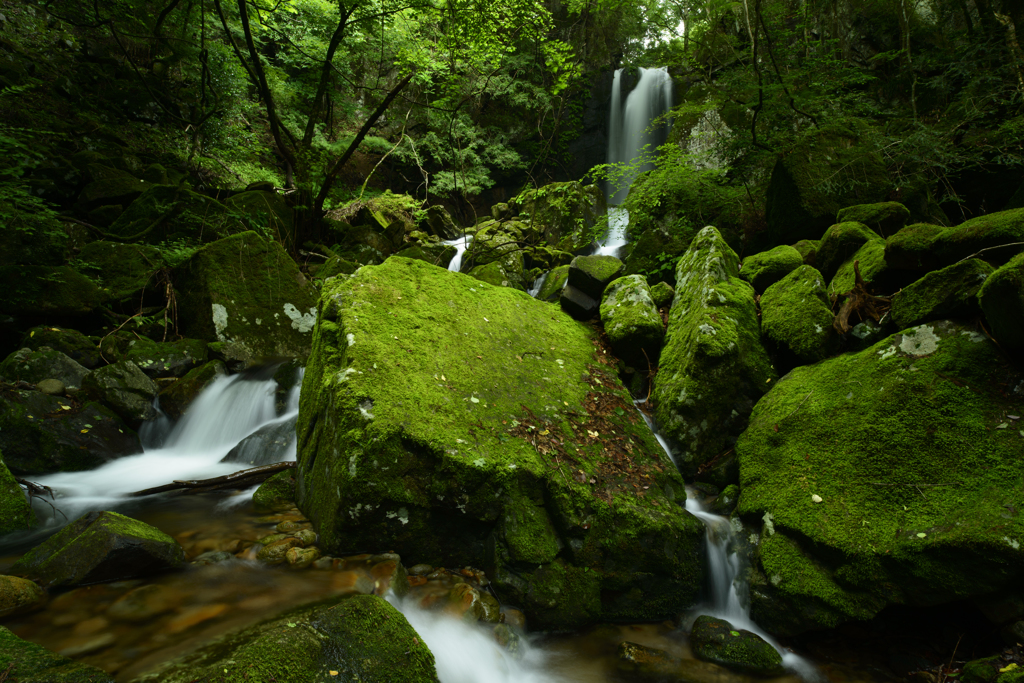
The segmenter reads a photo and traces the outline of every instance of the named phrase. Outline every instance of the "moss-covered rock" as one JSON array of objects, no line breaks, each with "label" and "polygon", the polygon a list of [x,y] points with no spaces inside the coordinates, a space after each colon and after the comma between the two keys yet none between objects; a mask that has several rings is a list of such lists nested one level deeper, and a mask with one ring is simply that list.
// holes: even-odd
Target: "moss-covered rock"
[{"label": "moss-covered rock", "polygon": [[970,259],[930,273],[899,291],[892,298],[891,318],[898,329],[906,329],[932,320],[974,317],[981,312],[977,295],[986,280],[995,270],[990,265],[979,259]]},{"label": "moss-covered rock", "polygon": [[909,210],[903,205],[897,202],[882,202],[873,204],[864,204],[846,207],[840,210],[835,218],[838,223],[853,222],[861,223],[885,238],[889,237],[907,225],[911,215]]},{"label": "moss-covered rock", "polygon": [[495,261],[483,265],[479,265],[474,267],[468,271],[467,275],[488,284],[498,287],[512,287],[522,290],[522,287],[515,287],[514,282],[518,280],[505,269],[500,262]]},{"label": "moss-covered rock", "polygon": [[193,242],[212,242],[247,230],[239,214],[217,200],[191,191],[184,186],[157,185],[148,187],[144,194],[130,204],[106,231],[119,240],[152,244],[178,240]]},{"label": "moss-covered rock", "polygon": [[616,355],[630,366],[646,370],[648,366],[656,367],[664,332],[662,319],[654,303],[651,291],[643,277],[638,274],[615,279],[607,287],[599,310],[605,333]]},{"label": "moss-covered rock", "polygon": [[957,226],[947,228],[926,224],[911,224],[888,239],[886,250],[886,259],[893,268],[933,270],[947,266],[974,255],[996,266],[1004,264],[1024,249],[1019,243],[1024,242],[1024,208],[988,214],[971,219]]},{"label": "moss-covered rock", "polygon": [[604,291],[608,284],[617,278],[622,274],[623,266],[622,262],[615,256],[599,255],[579,256],[573,259],[569,266],[568,277],[568,284],[576,288],[597,301],[602,301]]},{"label": "moss-covered rock", "polygon": [[396,256],[421,260],[436,266],[446,269],[457,251],[455,247],[441,243],[422,243],[407,247],[395,253]]},{"label": "moss-covered rock", "polygon": [[693,474],[702,465],[730,448],[746,424],[747,416],[776,374],[763,347],[752,287],[739,278],[738,258],[715,228],[709,226],[698,233],[686,254],[678,261],[676,273],[676,294],[669,315],[669,324],[654,390],[656,420],[663,433],[673,442],[676,463],[684,474]]},{"label": "moss-covered rock", "polygon": [[867,131],[840,125],[826,125],[809,131],[780,158],[773,168],[766,198],[766,235],[768,246],[784,243],[792,243],[802,239],[816,239],[833,223],[838,211],[847,206],[884,200],[892,187],[884,160],[874,146],[859,143]]},{"label": "moss-covered rock", "polygon": [[30,642],[19,638],[6,628],[0,625],[0,670],[9,672],[10,680],[20,683],[114,683],[114,679],[101,669],[77,662]]},{"label": "moss-covered rock", "polygon": [[46,346],[63,353],[80,365],[88,369],[94,368],[102,361],[97,344],[87,336],[74,329],[51,326],[38,326],[32,328],[23,336],[20,346],[24,348],[38,349]]},{"label": "moss-covered rock", "polygon": [[517,211],[528,213],[530,222],[542,233],[544,243],[561,251],[574,252],[588,244],[591,240],[589,233],[599,217],[606,212],[605,195],[597,185],[584,185],[577,181],[552,183],[539,188],[524,191],[509,204]]},{"label": "moss-covered rock", "polygon": [[142,451],[137,435],[111,410],[95,402],[82,403],[38,392],[0,388],[0,450],[8,467],[17,475],[34,475],[65,471],[81,471],[95,468],[112,459]]},{"label": "moss-covered rock", "polygon": [[45,587],[55,588],[114,581],[140,577],[182,567],[184,563],[184,551],[175,540],[155,527],[114,512],[105,511],[87,513],[70,524],[20,558],[11,568],[12,573],[29,577]]},{"label": "moss-covered rock", "polygon": [[991,683],[999,677],[1000,671],[1005,665],[1001,656],[996,655],[967,662],[963,667],[961,680],[967,683]]},{"label": "moss-covered rock", "polygon": [[105,295],[95,282],[69,266],[0,265],[0,286],[5,294],[0,300],[0,313],[38,318],[42,316],[69,317],[81,317],[91,313],[105,301]]},{"label": "moss-covered rock", "polygon": [[47,346],[41,346],[34,349],[25,347],[11,354],[0,364],[0,376],[10,381],[24,381],[34,384],[47,379],[55,379],[61,381],[66,388],[77,389],[81,387],[84,379],[90,371],[63,353]]},{"label": "moss-covered rock", "polygon": [[980,305],[990,325],[992,334],[1002,347],[1009,352],[1024,348],[1024,254],[1020,254],[991,274],[986,280],[978,294]]},{"label": "moss-covered rock", "polygon": [[857,264],[862,278],[873,294],[880,295],[889,294],[899,288],[899,284],[906,279],[905,273],[890,267],[885,258],[885,243],[877,240],[873,240],[865,243],[837,269],[836,273],[829,283],[828,294],[836,296],[844,294],[853,289],[856,281],[855,263]]},{"label": "moss-covered rock", "polygon": [[23,578],[12,576],[0,575],[0,618],[29,611],[46,603],[47,595],[36,583]]},{"label": "moss-covered rock", "polygon": [[761,676],[778,676],[784,672],[781,656],[772,646],[759,636],[749,631],[735,628],[727,621],[702,614],[695,622],[690,633],[690,644],[695,656],[706,661],[710,661],[740,672]]},{"label": "moss-covered rock", "polygon": [[802,265],[768,288],[761,297],[761,329],[765,338],[780,353],[780,358],[788,368],[797,365],[814,363],[831,355],[838,349],[839,339],[832,325],[834,316],[831,309],[831,304],[820,273],[810,266]]},{"label": "moss-covered rock", "polygon": [[758,253],[744,259],[739,274],[740,278],[750,283],[757,292],[764,292],[767,288],[780,280],[803,263],[803,258],[795,248],[787,245],[780,245],[768,251]]},{"label": "moss-covered rock", "polygon": [[[353,546],[393,548],[411,563],[485,566],[500,597],[520,605],[538,627],[568,627],[599,619],[651,619],[669,615],[688,604],[700,589],[703,527],[672,501],[683,500],[682,480],[644,425],[616,377],[600,365],[591,331],[522,292],[493,286],[416,261],[394,258],[377,267],[365,267],[345,282],[328,281],[322,294],[313,351],[303,380],[298,429],[298,505],[318,529],[325,552]],[[612,465],[618,451],[633,463],[630,471]]]},{"label": "moss-covered rock", "polygon": [[425,228],[431,234],[444,240],[456,239],[462,232],[455,223],[446,209],[440,205],[432,205],[426,209]]},{"label": "moss-covered rock", "polygon": [[306,606],[219,639],[138,679],[138,683],[250,683],[254,681],[287,681],[291,683],[310,683],[333,680],[355,683],[438,683],[433,655],[402,614],[382,598],[371,595],[334,597],[316,605]]},{"label": "moss-covered rock", "polygon": [[563,265],[552,269],[546,276],[543,284],[536,297],[539,300],[550,302],[557,301],[561,292],[567,281],[569,266]]},{"label": "moss-covered rock", "polygon": [[253,494],[253,503],[259,508],[271,510],[289,509],[294,507],[296,495],[295,488],[295,470],[285,470],[274,475],[262,483]]},{"label": "moss-covered rock", "polygon": [[158,386],[132,361],[120,361],[91,372],[83,382],[83,389],[112,409],[127,423],[137,429],[143,422],[157,417],[153,401],[158,392]]},{"label": "moss-covered rock", "polygon": [[124,360],[134,363],[150,378],[173,377],[182,377],[195,368],[207,362],[208,356],[207,342],[194,339],[182,339],[170,342],[157,342],[144,338],[130,341]]},{"label": "moss-covered rock", "polygon": [[101,280],[101,290],[105,298],[113,302],[121,302],[142,297],[149,293],[163,295],[166,289],[157,276],[160,270],[167,265],[161,251],[155,247],[145,244],[126,244],[109,241],[94,241],[84,246],[78,257],[89,273],[95,274]]},{"label": "moss-covered rock", "polygon": [[[491,264],[498,264],[501,268],[482,269],[478,271],[484,280],[500,286],[511,286],[518,289],[524,289],[524,271],[525,265],[523,253],[524,237],[520,229],[520,225],[514,222],[499,223],[491,222],[477,232],[463,257],[462,271],[470,270]],[[499,278],[510,283],[505,285],[496,282]]]},{"label": "moss-covered rock", "polygon": [[651,286],[651,291],[652,299],[656,307],[660,309],[671,305],[675,292],[672,286],[666,282],[662,281]]},{"label": "moss-covered rock", "polygon": [[709,506],[708,510],[714,514],[728,516],[732,514],[738,502],[740,491],[739,487],[735,484],[730,484],[723,489]]},{"label": "moss-covered rock", "polygon": [[[7,467],[0,451],[0,536],[32,528],[36,523],[35,515],[25,493]],[[0,589],[0,617],[5,616],[3,604],[2,589]]]},{"label": "moss-covered rock", "polygon": [[179,327],[185,336],[224,344],[223,351],[226,357],[250,363],[266,357],[305,357],[308,353],[311,333],[315,320],[315,292],[279,244],[265,239],[253,232],[246,232],[207,245],[174,271],[175,288],[178,294]]},{"label": "moss-covered rock", "polygon": [[820,240],[810,240],[806,239],[798,241],[793,246],[800,254],[804,265],[816,266],[817,251],[820,244]]},{"label": "moss-covered rock", "polygon": [[161,409],[174,420],[180,418],[194,399],[216,379],[227,374],[227,368],[223,362],[215,360],[191,370],[183,377],[161,391],[159,397]]},{"label": "moss-covered rock", "polygon": [[223,203],[240,218],[248,228],[266,235],[272,235],[279,241],[289,244],[294,243],[294,214],[284,197],[271,188],[270,190],[251,190],[234,195]]},{"label": "moss-covered rock", "polygon": [[666,235],[657,228],[644,231],[638,235],[633,243],[627,246],[628,254],[625,258],[623,275],[642,274],[652,283],[664,281],[674,283],[675,272],[673,267],[679,256],[685,252],[690,242],[680,237]]},{"label": "moss-covered rock", "polygon": [[752,617],[766,629],[781,634],[832,627],[845,621],[870,618],[888,604],[928,605],[992,593],[1019,584],[1023,573],[1020,558],[1024,524],[1014,512],[1023,493],[1017,470],[1024,435],[1005,415],[1019,414],[1024,400],[1024,375],[1010,367],[984,335],[947,321],[908,329],[858,353],[842,355],[791,371],[756,405],[750,426],[737,442],[742,494],[737,512],[745,519],[762,525],[757,567],[764,579],[751,588]]},{"label": "moss-covered rock", "polygon": [[882,238],[865,225],[855,222],[846,222],[833,225],[826,230],[820,241],[815,257],[816,267],[826,281],[830,280],[834,277],[840,266],[854,256],[863,245],[869,242],[881,242]]},{"label": "moss-covered rock", "polygon": [[132,202],[146,191],[152,187],[150,183],[140,180],[129,173],[118,169],[92,164],[88,169],[93,180],[84,187],[79,196],[79,203],[85,208],[92,208],[107,205],[117,204],[126,205]]}]

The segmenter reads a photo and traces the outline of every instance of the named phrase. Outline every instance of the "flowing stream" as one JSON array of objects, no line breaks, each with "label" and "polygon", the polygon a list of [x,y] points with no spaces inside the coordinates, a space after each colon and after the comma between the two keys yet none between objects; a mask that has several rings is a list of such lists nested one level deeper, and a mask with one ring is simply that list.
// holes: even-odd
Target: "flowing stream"
[{"label": "flowing stream", "polygon": [[472,240],[474,236],[465,234],[452,240],[443,241],[443,244],[456,247],[456,254],[449,263],[448,270],[454,272],[461,272],[461,267],[464,254]]}]

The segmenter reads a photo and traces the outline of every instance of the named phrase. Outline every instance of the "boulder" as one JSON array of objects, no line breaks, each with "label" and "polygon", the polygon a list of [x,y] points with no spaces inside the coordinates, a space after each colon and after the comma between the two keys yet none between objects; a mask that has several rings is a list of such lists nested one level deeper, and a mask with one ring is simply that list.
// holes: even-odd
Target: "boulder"
[{"label": "boulder", "polygon": [[208,358],[208,351],[206,342],[194,339],[182,339],[171,342],[157,342],[144,338],[140,338],[130,341],[124,359],[136,365],[150,378],[182,377],[192,370],[206,363]]},{"label": "boulder", "polygon": [[639,233],[632,244],[627,246],[628,253],[625,257],[623,275],[641,274],[647,277],[649,283],[665,282],[674,283],[674,265],[680,256],[686,251],[695,231],[687,229],[686,235],[691,236],[689,240],[676,236],[670,236],[655,227]]},{"label": "boulder", "polygon": [[44,346],[49,347],[64,354],[77,363],[87,369],[93,369],[102,362],[97,344],[88,337],[74,329],[49,326],[39,326],[32,328],[26,333],[21,342],[20,347],[36,350]]},{"label": "boulder", "polygon": [[0,366],[0,376],[10,381],[23,381],[34,384],[47,379],[57,379],[67,388],[77,391],[83,384],[83,380],[91,372],[64,353],[47,346],[42,346],[36,349],[26,347],[9,355]]},{"label": "boulder", "polygon": [[591,297],[572,285],[565,284],[559,293],[559,302],[563,311],[575,319],[582,321],[588,321],[598,315],[600,305],[598,300]]},{"label": "boulder", "polygon": [[664,332],[662,318],[654,304],[650,289],[641,275],[631,275],[614,280],[606,287],[600,310],[604,331],[616,356],[632,367],[643,369],[657,367],[659,354]]},{"label": "boulder", "polygon": [[550,183],[540,188],[525,190],[508,204],[516,211],[528,214],[529,220],[541,233],[543,242],[562,251],[575,252],[591,242],[590,232],[597,220],[607,210],[604,192],[597,185],[585,185],[577,181]]},{"label": "boulder", "polygon": [[894,234],[907,225],[911,216],[910,212],[904,205],[897,202],[882,202],[880,203],[855,205],[844,208],[839,211],[836,217],[837,223],[852,222],[861,223],[885,238]]},{"label": "boulder", "polygon": [[826,280],[830,280],[834,277],[840,266],[854,256],[863,245],[869,242],[882,242],[882,238],[869,228],[861,223],[851,222],[834,224],[826,230],[820,241],[815,258],[816,268]]},{"label": "boulder", "polygon": [[186,655],[136,679],[137,683],[249,683],[253,681],[286,681],[290,683],[311,683],[328,680],[355,681],[362,683],[438,683],[434,657],[424,642],[401,613],[384,599],[374,595],[345,595],[294,610],[215,640]]},{"label": "boulder", "polygon": [[558,301],[562,290],[567,281],[569,265],[562,265],[551,270],[545,277],[543,284],[535,297],[539,300],[550,302]]},{"label": "boulder", "polygon": [[454,246],[447,245],[442,243],[422,243],[407,247],[393,255],[405,258],[412,258],[424,261],[433,265],[446,269],[457,252]]},{"label": "boulder", "polygon": [[159,271],[168,265],[161,251],[155,247],[145,244],[126,244],[109,241],[94,241],[84,246],[79,256],[84,268],[96,273],[102,278],[102,292],[105,299],[115,303],[136,300],[148,295],[162,298],[165,294],[165,286],[158,277]]},{"label": "boulder", "polygon": [[[501,267],[477,270],[480,278],[498,286],[512,286],[518,289],[524,289],[524,275],[523,236],[517,222],[490,223],[478,230],[464,255],[462,269],[471,271],[490,264],[496,264]],[[502,285],[502,281],[510,284]]]},{"label": "boulder", "polygon": [[183,377],[161,391],[159,395],[160,409],[175,421],[180,418],[194,399],[215,380],[227,374],[227,368],[223,362],[215,360],[191,370]]},{"label": "boulder", "polygon": [[990,326],[991,333],[1007,353],[1024,349],[1024,253],[1002,266],[987,278],[978,294],[980,305]]},{"label": "boulder", "polygon": [[663,434],[671,440],[676,463],[685,475],[692,475],[703,465],[732,447],[736,438],[743,430],[753,406],[777,376],[762,345],[753,288],[739,277],[738,258],[715,228],[708,226],[698,233],[687,252],[679,260],[676,271],[676,293],[669,315],[669,324],[653,392],[656,420]]},{"label": "boulder", "polygon": [[263,482],[253,494],[253,503],[258,509],[281,510],[294,508],[296,495],[295,486],[295,470],[285,470],[274,475]]},{"label": "boulder", "polygon": [[820,273],[810,266],[802,265],[768,288],[761,297],[761,327],[764,338],[778,351],[780,359],[786,367],[815,363],[838,351],[839,338],[832,324],[834,317],[831,308],[831,304]]},{"label": "boulder", "polygon": [[715,663],[736,671],[758,676],[778,676],[784,673],[781,655],[768,643],[758,635],[749,631],[735,628],[727,621],[702,614],[697,618],[691,630],[689,642],[694,654],[697,658]]},{"label": "boulder", "polygon": [[77,318],[93,313],[105,300],[105,295],[95,282],[69,266],[12,265],[0,267],[0,286],[6,294],[0,298],[0,313],[38,318],[43,316]]},{"label": "boulder", "polygon": [[670,306],[674,298],[675,290],[667,282],[661,281],[651,287],[652,300],[658,309]]},{"label": "boulder", "polygon": [[223,202],[228,208],[240,216],[248,227],[265,235],[272,235],[277,241],[289,244],[294,243],[294,214],[284,197],[272,188],[268,190],[260,189],[252,189],[232,196]]},{"label": "boulder", "polygon": [[787,275],[803,263],[802,257],[796,249],[787,245],[780,245],[768,251],[758,253],[744,259],[739,274],[740,278],[750,283],[757,292],[764,292],[767,288]]},{"label": "boulder", "polygon": [[186,336],[211,342],[222,342],[225,357],[250,364],[267,357],[304,357],[308,354],[311,334],[315,320],[315,291],[279,244],[265,239],[253,232],[246,232],[207,245],[174,271],[175,288],[177,293],[180,331]]},{"label": "boulder", "polygon": [[114,412],[98,403],[75,401],[34,391],[16,390],[0,390],[0,450],[8,467],[19,476],[35,475],[66,471],[80,471],[93,469],[112,459],[142,452],[138,436]]},{"label": "boulder", "polygon": [[[703,526],[681,508],[682,480],[634,408],[627,392],[596,350],[594,332],[519,291],[480,285],[476,280],[411,260],[392,258],[380,266],[365,267],[347,281],[325,283],[299,411],[297,489],[299,507],[314,524],[326,553],[353,546],[392,548],[412,563],[484,566],[500,599],[519,604],[537,627],[567,628],[601,619],[657,619],[676,614],[695,598],[702,583]],[[631,470],[614,465],[629,458]]]},{"label": "boulder", "polygon": [[989,264],[979,259],[969,259],[930,273],[896,293],[892,298],[891,319],[898,329],[904,329],[934,320],[950,318],[973,318],[982,312],[978,302],[978,292],[994,270]]},{"label": "boulder", "polygon": [[93,164],[88,167],[93,181],[87,184],[79,195],[79,203],[85,208],[93,208],[105,205],[119,204],[126,205],[132,202],[153,185],[141,180],[124,171],[108,167]]},{"label": "boulder", "polygon": [[296,418],[282,419],[263,426],[245,438],[234,447],[222,458],[221,462],[232,463],[254,467],[294,459],[295,455],[295,430]]},{"label": "boulder", "polygon": [[836,296],[844,294],[853,289],[856,281],[854,263],[859,264],[859,272],[869,290],[876,295],[885,295],[896,291],[907,279],[907,273],[890,267],[885,258],[885,243],[875,240],[865,243],[839,267],[828,286],[828,294]]},{"label": "boulder", "polygon": [[133,201],[108,229],[109,234],[122,241],[156,244],[180,240],[196,243],[212,242],[245,231],[246,227],[240,219],[239,215],[217,200],[191,191],[185,186],[156,185],[148,188],[137,200]]},{"label": "boulder", "polygon": [[337,256],[332,256],[322,265],[314,271],[312,266],[310,266],[310,272],[320,279],[325,279],[342,275],[349,275],[355,272],[360,266],[356,263]]},{"label": "boulder", "polygon": [[87,513],[70,524],[20,558],[11,568],[12,573],[29,577],[49,589],[123,580],[147,576],[184,566],[184,551],[175,540],[155,527],[114,512],[103,511]]},{"label": "boulder", "polygon": [[[0,453],[0,537],[13,532],[26,530],[32,528],[37,522],[34,512],[24,492],[8,468],[3,459],[2,453]],[[0,617],[4,616],[3,607],[2,589],[0,589]]]},{"label": "boulder", "polygon": [[792,245],[800,254],[804,265],[809,265],[813,267],[816,265],[816,261],[817,251],[820,244],[820,240],[809,240],[805,239],[799,241]]},{"label": "boulder", "polygon": [[92,371],[83,382],[83,389],[109,407],[129,425],[136,429],[145,421],[157,417],[153,402],[159,390],[155,383],[132,361],[121,361]]},{"label": "boulder", "polygon": [[20,683],[114,683],[114,678],[98,668],[74,661],[16,636],[7,628],[0,626],[0,671],[5,671],[11,676],[10,680]]},{"label": "boulder", "polygon": [[886,249],[886,260],[893,268],[920,270],[933,270],[953,264],[970,256],[976,256],[996,266],[1004,264],[1024,249],[1020,243],[1024,243],[1024,207],[980,216],[953,227],[944,227],[920,223],[907,226],[888,239]]},{"label": "boulder", "polygon": [[841,355],[790,371],[756,406],[749,427],[737,441],[742,495],[736,512],[759,527],[760,540],[751,591],[752,618],[768,631],[781,635],[834,627],[845,621],[870,619],[888,604],[931,605],[994,593],[1019,585],[1024,573],[1021,559],[1024,522],[1015,512],[1024,492],[1016,473],[1024,437],[1024,426],[1007,415],[1020,415],[1024,396],[1024,375],[1005,360],[985,334],[942,320],[902,331],[859,353]]},{"label": "boulder", "polygon": [[426,229],[429,229],[429,233],[443,240],[449,240],[456,239],[461,234],[461,230],[454,222],[446,209],[440,205],[431,205],[426,210]]},{"label": "boulder", "polygon": [[496,287],[512,287],[522,290],[522,287],[516,287],[513,283],[522,281],[521,278],[517,278],[508,272],[498,260],[493,262],[476,266],[469,270],[466,274],[476,279]]},{"label": "boulder", "polygon": [[0,618],[23,613],[41,606],[46,603],[47,595],[36,583],[23,578],[12,576],[0,575]]},{"label": "boulder", "polygon": [[567,283],[596,301],[601,301],[606,286],[622,274],[623,265],[621,261],[613,256],[593,255],[595,256],[578,256],[570,262]]}]

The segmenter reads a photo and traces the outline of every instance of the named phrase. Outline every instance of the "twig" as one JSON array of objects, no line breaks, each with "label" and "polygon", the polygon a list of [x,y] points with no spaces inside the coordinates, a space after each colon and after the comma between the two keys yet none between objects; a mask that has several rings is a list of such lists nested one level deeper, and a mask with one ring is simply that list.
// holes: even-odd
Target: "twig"
[{"label": "twig", "polygon": [[969,259],[979,256],[984,253],[993,250],[1015,246],[1024,246],[1024,242],[1017,242],[1013,243],[1010,243],[984,248],[975,253],[965,257],[956,263],[960,263]]},{"label": "twig", "polygon": [[0,674],[0,683],[7,681],[8,677],[14,668],[15,664],[15,661],[11,661],[8,665],[6,669]]},{"label": "twig", "polygon": [[[68,519],[66,515],[50,501],[45,499],[47,495],[52,500],[54,500],[54,493],[50,487],[32,482],[21,478],[15,477],[16,482],[27,489],[30,502],[33,498],[38,498],[51,507],[55,514],[58,513],[67,521]],[[0,683],[4,680],[0,679]]]},{"label": "twig", "polygon": [[801,401],[794,410],[779,420],[780,422],[786,419],[796,412],[810,396],[810,395],[814,393],[812,389]]}]

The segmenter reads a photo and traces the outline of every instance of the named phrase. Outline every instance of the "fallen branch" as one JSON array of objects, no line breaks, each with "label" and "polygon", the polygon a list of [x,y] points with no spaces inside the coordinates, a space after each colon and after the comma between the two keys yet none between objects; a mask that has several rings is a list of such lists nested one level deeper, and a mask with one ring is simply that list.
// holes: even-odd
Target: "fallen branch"
[{"label": "fallen branch", "polygon": [[854,288],[845,294],[846,299],[833,320],[833,327],[839,334],[844,335],[850,332],[853,327],[848,320],[855,312],[861,322],[871,317],[877,324],[892,305],[889,298],[871,295],[859,272],[859,261],[854,261],[855,279]]},{"label": "fallen branch", "polygon": [[956,263],[958,264],[962,262],[979,256],[989,251],[1010,247],[1019,246],[1024,246],[1024,242],[1015,242],[989,247],[982,249],[975,253],[965,257]]},{"label": "fallen branch", "polygon": [[140,497],[177,490],[182,490],[186,493],[197,493],[216,490],[247,488],[258,483],[261,483],[276,473],[294,468],[297,464],[292,461],[278,463],[252,468],[205,480],[177,480],[172,483],[127,494],[131,497]]},{"label": "fallen branch", "polygon": [[[34,498],[38,498],[50,506],[54,513],[54,518],[58,512],[67,521],[67,516],[50,501],[55,500],[53,491],[50,487],[26,480],[21,478],[15,477],[16,482],[27,490],[30,503]],[[45,499],[49,496],[50,500]],[[3,679],[0,679],[1,683]]]}]

